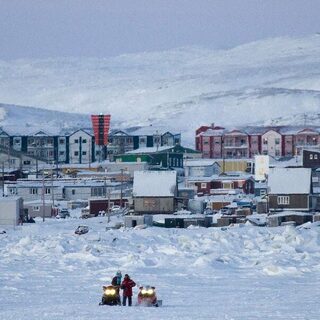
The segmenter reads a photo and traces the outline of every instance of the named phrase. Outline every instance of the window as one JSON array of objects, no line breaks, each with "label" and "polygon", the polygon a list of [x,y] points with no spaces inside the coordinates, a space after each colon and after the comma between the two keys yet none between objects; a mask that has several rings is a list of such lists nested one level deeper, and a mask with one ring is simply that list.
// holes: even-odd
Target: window
[{"label": "window", "polygon": [[86,155],[88,153],[86,151],[82,151],[82,155]]},{"label": "window", "polygon": [[309,157],[310,160],[313,160],[313,154],[310,154]]},{"label": "window", "polygon": [[76,150],[74,153],[74,156],[78,156],[79,154],[78,150],[77,152]]},{"label": "window", "polygon": [[266,190],[262,189],[260,191],[260,196],[262,196],[266,195]]},{"label": "window", "polygon": [[24,160],[23,163],[25,165],[30,165],[31,164],[30,160]]},{"label": "window", "polygon": [[46,188],[45,190],[45,194],[51,194],[51,188]]},{"label": "window", "polygon": [[280,138],[275,138],[275,144],[278,145],[280,144]]},{"label": "window", "polygon": [[63,156],[65,153],[64,151],[59,151],[59,155]]},{"label": "window", "polygon": [[75,189],[72,189],[71,193],[73,194],[71,195],[75,195],[76,192]]},{"label": "window", "polygon": [[278,205],[289,205],[290,201],[289,202],[290,197],[288,196],[279,196],[278,195],[277,200]]},{"label": "window", "polygon": [[79,140],[78,139],[74,139],[74,143],[77,144],[79,143]]},{"label": "window", "polygon": [[40,206],[33,206],[33,211],[40,211]]},{"label": "window", "polygon": [[318,159],[318,155],[316,154],[314,154],[314,159],[317,160]]},{"label": "window", "polygon": [[263,140],[263,144],[268,144],[268,142],[267,138],[264,138]]},{"label": "window", "polygon": [[201,189],[206,189],[207,185],[206,183],[201,183]]},{"label": "window", "polygon": [[86,144],[84,143],[87,143],[87,141],[88,140],[84,139],[83,138],[82,143]]},{"label": "window", "polygon": [[101,197],[105,195],[105,188],[103,187],[93,187],[91,190],[91,196],[99,196]]},{"label": "window", "polygon": [[65,139],[60,138],[59,140],[59,144],[65,144]]},{"label": "window", "polygon": [[38,189],[36,188],[30,188],[29,191],[30,194],[38,194]]},{"label": "window", "polygon": [[21,140],[17,138],[15,139],[14,140],[14,144],[20,144],[21,142]]}]

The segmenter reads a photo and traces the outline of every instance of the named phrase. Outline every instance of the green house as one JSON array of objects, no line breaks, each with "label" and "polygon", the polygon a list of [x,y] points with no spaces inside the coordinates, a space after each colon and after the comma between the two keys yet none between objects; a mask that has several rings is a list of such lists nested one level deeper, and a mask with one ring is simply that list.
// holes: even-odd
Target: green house
[{"label": "green house", "polygon": [[187,148],[177,144],[178,145],[172,146],[167,146],[151,147],[141,148],[119,155],[115,156],[115,162],[146,162],[151,165],[156,165],[160,166],[164,168],[183,168],[183,160],[188,159],[201,158],[202,156],[201,152],[195,150],[190,148]]}]

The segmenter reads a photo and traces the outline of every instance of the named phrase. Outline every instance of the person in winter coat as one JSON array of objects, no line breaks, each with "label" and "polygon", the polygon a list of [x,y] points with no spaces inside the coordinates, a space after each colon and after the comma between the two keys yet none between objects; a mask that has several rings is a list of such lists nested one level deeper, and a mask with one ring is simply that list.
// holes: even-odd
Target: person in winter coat
[{"label": "person in winter coat", "polygon": [[128,273],[127,275],[126,273],[123,281],[121,285],[121,289],[123,289],[123,306],[126,306],[126,302],[128,298],[128,305],[131,306],[132,304],[132,294],[133,296],[132,288],[137,284],[129,277]]},{"label": "person in winter coat", "polygon": [[111,284],[116,288],[117,292],[117,300],[119,305],[121,305],[120,294],[120,289],[122,277],[121,271],[118,270],[116,274],[113,278]]}]

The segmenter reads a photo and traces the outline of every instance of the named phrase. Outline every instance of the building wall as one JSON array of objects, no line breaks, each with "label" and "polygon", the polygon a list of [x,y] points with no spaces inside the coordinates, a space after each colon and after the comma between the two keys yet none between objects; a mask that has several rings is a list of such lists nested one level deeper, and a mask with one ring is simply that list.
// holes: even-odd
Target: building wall
[{"label": "building wall", "polygon": [[[274,195],[270,194],[269,197],[269,206],[270,210],[275,209],[284,209],[288,210],[293,209],[305,210],[309,210],[310,204],[310,202],[309,195],[302,194],[280,195]],[[278,204],[278,196],[288,196],[289,198],[289,203],[288,205]]]},{"label": "building wall", "polygon": [[222,172],[226,172],[237,171],[246,172],[246,171],[248,168],[248,163],[251,163],[251,161],[238,159],[240,160],[229,160],[231,161],[225,160],[226,161],[221,160],[217,160],[217,161],[221,168]]},{"label": "building wall", "polygon": [[67,161],[67,152],[68,154],[67,147],[67,137],[62,136],[58,136],[60,137],[57,137],[57,146],[56,157],[59,163],[66,163]]},{"label": "building wall", "polygon": [[84,163],[88,163],[92,162],[92,157],[93,159],[92,152],[92,136],[85,132],[81,130],[79,130],[69,136],[69,163],[75,164]]},{"label": "building wall", "polygon": [[282,155],[285,156],[293,156],[295,154],[294,151],[294,139],[293,135],[284,135],[283,139],[282,140]]},{"label": "building wall", "polygon": [[135,212],[143,214],[146,213],[154,214],[163,213],[173,213],[175,210],[175,202],[173,197],[166,197],[162,198],[158,197],[146,197],[140,198],[136,197],[135,199],[134,197],[134,208]]},{"label": "building wall", "polygon": [[[24,204],[24,209],[26,209],[29,217],[33,218],[38,217],[43,217],[43,205],[39,203],[40,204]],[[45,205],[44,217],[47,218],[53,217],[52,216],[52,206],[50,205]]]},{"label": "building wall", "polygon": [[262,154],[267,154],[274,157],[278,157],[282,156],[282,148],[281,150],[282,142],[282,135],[277,132],[273,130],[269,130],[264,134],[262,136]]},{"label": "building wall", "polygon": [[188,165],[185,170],[186,172],[186,176],[201,177],[208,177],[214,175],[212,174],[217,174],[219,173],[215,165],[210,165],[212,166],[192,166],[188,167]]},{"label": "building wall", "polygon": [[[202,126],[196,130],[195,145],[197,150],[202,152],[204,158],[235,158],[248,157],[252,158],[256,154],[267,154],[274,157],[288,156],[289,157],[301,153],[302,149],[307,148],[320,149],[320,128],[308,128],[292,133],[280,133],[282,129],[281,127],[276,127],[270,129],[262,135],[259,133],[248,134],[248,148],[246,148],[246,143],[241,143],[241,140],[247,133],[236,130],[230,132],[220,131],[208,126]],[[262,128],[257,128],[257,132],[261,131]],[[296,130],[293,126],[292,131]]]},{"label": "building wall", "polygon": [[[43,190],[42,186],[21,187],[17,184],[16,191],[17,189],[17,194],[18,196],[23,198],[24,201],[31,201],[38,200],[42,199],[42,190]],[[54,187],[54,192],[53,194],[55,199],[63,199],[62,188],[60,187]],[[50,194],[49,192],[45,193],[45,200],[52,200],[52,188],[49,186],[45,186],[45,189],[50,189]]]},{"label": "building wall", "polygon": [[23,206],[23,202],[21,198],[15,198],[9,199],[11,198],[7,198],[5,199],[1,199],[0,202],[0,225],[17,225],[19,222],[20,215],[22,214]]},{"label": "building wall", "polygon": [[51,162],[54,161],[54,137],[52,136],[43,135],[41,134],[42,135],[28,136],[27,139],[27,153],[31,156],[33,156],[47,162]]},{"label": "building wall", "polygon": [[65,186],[64,189],[64,196],[65,200],[69,201],[70,200],[88,200],[91,196],[91,186],[80,187],[78,186]]},{"label": "building wall", "polygon": [[238,132],[229,133],[224,135],[223,140],[224,144],[223,145],[223,157],[226,158],[245,158],[249,157],[249,136],[241,132],[236,131]]},{"label": "building wall", "polygon": [[249,136],[250,150],[250,157],[255,157],[253,156],[261,153],[261,136],[257,135],[251,135],[253,136]]}]

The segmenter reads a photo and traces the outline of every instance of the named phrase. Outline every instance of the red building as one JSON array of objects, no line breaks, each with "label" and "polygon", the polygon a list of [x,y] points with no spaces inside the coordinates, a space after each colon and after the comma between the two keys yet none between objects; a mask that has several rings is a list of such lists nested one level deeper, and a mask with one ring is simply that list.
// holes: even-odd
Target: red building
[{"label": "red building", "polygon": [[311,127],[307,128],[299,126],[250,127],[245,127],[235,128],[231,130],[213,124],[210,126],[202,126],[196,130],[195,142],[196,150],[201,151],[204,158],[212,158],[216,159],[227,158],[252,158],[258,154],[269,155],[273,157],[290,157],[301,154],[302,150],[308,148],[320,150],[320,127]]}]

